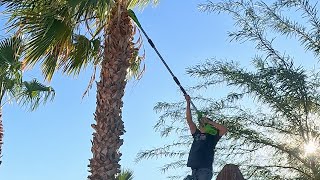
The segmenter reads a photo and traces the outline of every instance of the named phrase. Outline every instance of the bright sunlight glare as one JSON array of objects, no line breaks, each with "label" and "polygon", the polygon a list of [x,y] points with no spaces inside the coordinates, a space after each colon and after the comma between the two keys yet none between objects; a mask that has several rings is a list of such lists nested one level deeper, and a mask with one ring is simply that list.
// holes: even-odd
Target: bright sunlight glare
[{"label": "bright sunlight glare", "polygon": [[304,145],[304,150],[306,155],[309,155],[315,153],[319,147],[320,146],[318,146],[316,141],[309,141],[308,143]]}]

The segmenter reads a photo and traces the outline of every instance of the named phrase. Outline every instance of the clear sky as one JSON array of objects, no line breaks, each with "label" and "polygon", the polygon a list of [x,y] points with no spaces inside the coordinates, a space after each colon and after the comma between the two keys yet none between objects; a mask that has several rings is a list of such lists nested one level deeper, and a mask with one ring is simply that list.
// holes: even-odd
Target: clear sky
[{"label": "clear sky", "polygon": [[[87,68],[79,77],[69,77],[57,74],[49,84],[55,88],[56,94],[54,101],[40,108],[34,112],[29,112],[14,104],[7,104],[3,109],[3,122],[5,130],[2,164],[0,168],[0,180],[78,180],[85,179],[88,175],[88,161],[91,157],[91,145],[93,116],[96,99],[95,95],[96,87],[92,88],[88,97],[81,98],[87,86],[92,70]],[[254,56],[253,45],[247,44],[230,43],[226,32],[233,30],[233,22],[229,16],[199,12],[197,8],[198,3],[207,1],[174,1],[164,0],[156,7],[148,7],[144,11],[136,13],[141,23],[183,85],[189,86],[196,82],[184,72],[186,68],[212,57],[234,59],[240,56],[242,60]],[[121,162],[122,167],[134,170],[135,180],[163,180],[167,175],[160,172],[159,167],[165,163],[163,159],[151,160],[145,160],[138,163],[134,161],[138,152],[143,149],[148,149],[167,143],[168,139],[161,139],[158,133],[154,132],[153,128],[159,116],[153,109],[154,105],[160,101],[174,101],[184,99],[170,76],[145,39],[144,47],[146,52],[146,71],[140,81],[130,81],[127,86],[124,99],[123,116],[125,127],[124,144],[121,149],[123,154]],[[25,74],[26,80],[35,77],[42,79],[41,73],[36,69]],[[218,94],[212,94],[213,98]]]}]

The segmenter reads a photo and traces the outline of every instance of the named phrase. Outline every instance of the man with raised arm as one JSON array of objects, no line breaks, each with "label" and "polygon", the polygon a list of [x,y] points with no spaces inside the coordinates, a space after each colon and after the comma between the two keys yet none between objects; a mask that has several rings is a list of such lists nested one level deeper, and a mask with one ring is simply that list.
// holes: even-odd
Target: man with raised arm
[{"label": "man with raised arm", "polygon": [[[193,142],[189,154],[187,165],[189,167],[192,169],[192,176],[193,180],[211,180],[213,175],[212,170],[212,166],[214,158],[214,150],[217,144],[220,139],[227,131],[226,127],[213,121],[207,117],[203,117],[200,121],[199,129],[196,125],[192,120],[190,105],[190,96],[184,95],[187,103],[186,112],[186,117],[189,128],[193,137]],[[188,177],[184,179],[191,178]]]}]

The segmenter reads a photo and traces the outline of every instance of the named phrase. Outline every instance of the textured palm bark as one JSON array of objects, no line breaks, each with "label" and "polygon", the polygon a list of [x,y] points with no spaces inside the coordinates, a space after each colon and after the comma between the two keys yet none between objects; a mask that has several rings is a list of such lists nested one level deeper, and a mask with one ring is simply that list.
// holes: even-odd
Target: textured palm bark
[{"label": "textured palm bark", "polygon": [[4,133],[3,129],[2,114],[2,109],[0,106],[0,166],[2,162],[1,160],[2,156],[2,152],[3,138],[3,133]]},{"label": "textured palm bark", "polygon": [[104,60],[101,67],[100,80],[97,84],[97,100],[95,116],[96,124],[92,124],[94,131],[93,136],[92,149],[93,157],[90,161],[90,174],[88,178],[91,180],[114,180],[116,174],[120,172],[120,165],[119,163],[121,155],[119,149],[123,142],[123,140],[119,137],[124,134],[124,125],[122,119],[122,111],[123,103],[122,99],[127,81],[126,80],[127,70],[129,66],[129,61],[133,53],[133,27],[125,6],[116,5],[114,9],[111,12],[111,21],[106,30],[105,49]]},{"label": "textured palm bark", "polygon": [[217,180],[244,180],[244,178],[241,172],[238,167],[238,166],[232,164],[228,164],[226,165],[225,165],[218,175],[216,179]]}]

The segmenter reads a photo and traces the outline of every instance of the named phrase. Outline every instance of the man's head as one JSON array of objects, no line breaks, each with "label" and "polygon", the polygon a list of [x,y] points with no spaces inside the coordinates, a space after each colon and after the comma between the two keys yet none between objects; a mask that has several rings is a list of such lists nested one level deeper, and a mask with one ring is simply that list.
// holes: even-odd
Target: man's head
[{"label": "man's head", "polygon": [[198,127],[201,132],[204,133],[205,133],[205,129],[204,128],[207,123],[207,118],[203,117],[202,117],[199,122],[199,127]]},{"label": "man's head", "polygon": [[199,128],[199,130],[203,133],[207,133],[212,135],[216,135],[218,132],[216,128],[209,123],[209,121],[213,121],[211,119],[206,117],[202,117],[200,121]]}]

